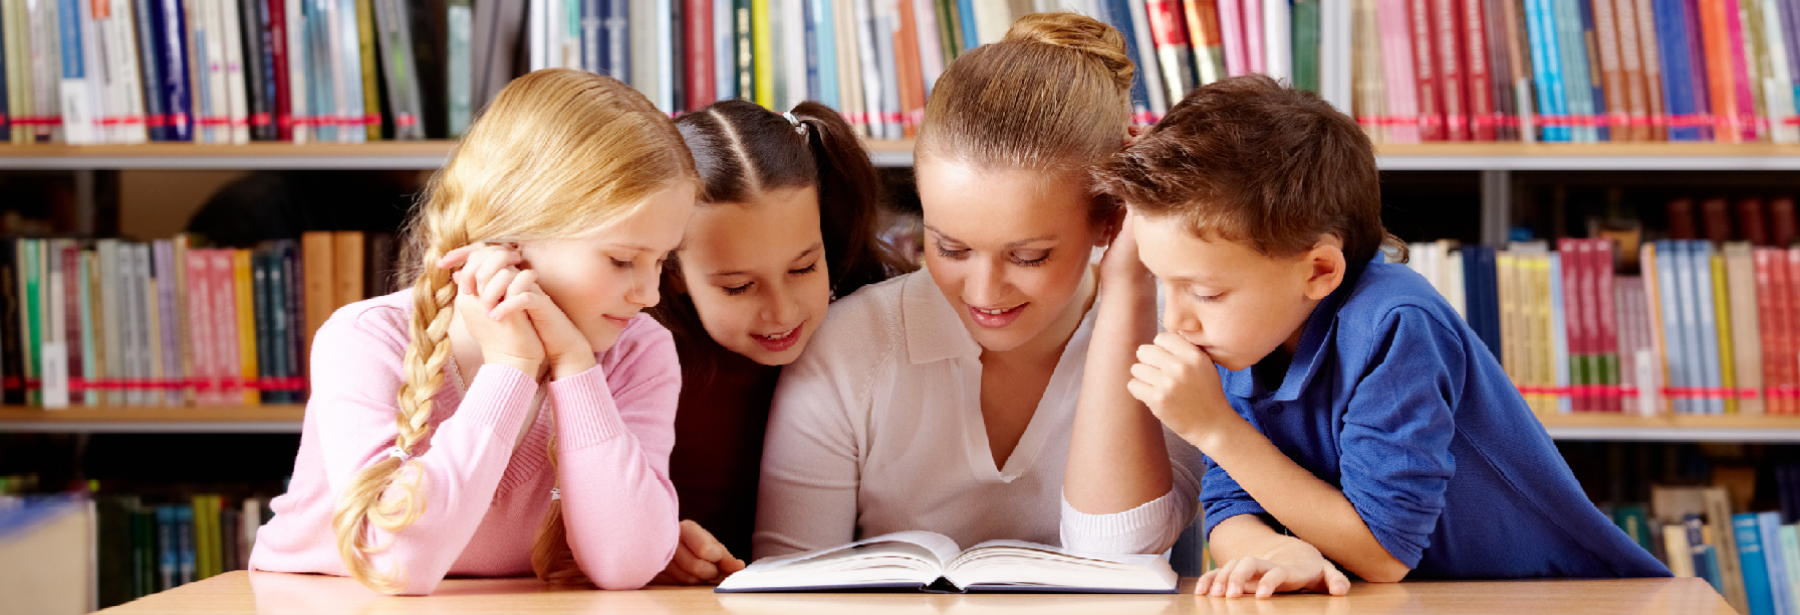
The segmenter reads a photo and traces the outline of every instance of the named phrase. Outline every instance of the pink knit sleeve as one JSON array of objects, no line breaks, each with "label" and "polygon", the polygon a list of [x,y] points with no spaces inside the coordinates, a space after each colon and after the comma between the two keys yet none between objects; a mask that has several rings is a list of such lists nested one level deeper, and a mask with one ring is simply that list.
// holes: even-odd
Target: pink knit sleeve
[{"label": "pink knit sleeve", "polygon": [[[481,367],[458,407],[444,407],[442,394],[433,412],[445,417],[429,436],[429,447],[414,447],[422,473],[423,512],[411,525],[394,534],[374,529],[373,544],[390,546],[370,557],[378,573],[399,569],[404,579],[402,594],[431,594],[467,545],[486,512],[509,461],[516,436],[536,390],[536,384],[519,370],[499,364]],[[379,309],[335,317],[316,334],[312,355],[312,394],[306,411],[317,424],[326,476],[334,500],[341,497],[361,469],[386,457],[397,436],[397,395],[402,377],[401,363],[407,338],[396,322],[383,322]],[[416,475],[405,470],[395,483],[406,482]]]},{"label": "pink knit sleeve", "polygon": [[639,316],[594,369],[550,383],[548,389],[558,428],[558,456],[565,525],[574,557],[584,573],[601,589],[635,589],[649,582],[671,559],[679,537],[677,495],[668,478],[669,455],[674,443],[674,421],[680,389],[680,370],[671,335],[647,316]]}]

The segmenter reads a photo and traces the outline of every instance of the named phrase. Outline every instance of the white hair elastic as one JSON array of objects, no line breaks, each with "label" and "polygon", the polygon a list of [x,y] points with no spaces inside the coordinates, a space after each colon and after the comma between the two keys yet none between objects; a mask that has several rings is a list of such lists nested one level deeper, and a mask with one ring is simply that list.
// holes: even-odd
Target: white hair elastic
[{"label": "white hair elastic", "polygon": [[553,488],[551,491],[551,497],[552,501],[557,501],[561,499],[560,492],[560,488]]},{"label": "white hair elastic", "polygon": [[805,136],[807,132],[807,127],[794,115],[790,112],[784,112],[781,114],[795,129],[797,134]]},{"label": "white hair elastic", "polygon": [[391,447],[387,450],[388,457],[399,458],[402,463],[408,462],[413,456],[409,454],[397,446]]}]

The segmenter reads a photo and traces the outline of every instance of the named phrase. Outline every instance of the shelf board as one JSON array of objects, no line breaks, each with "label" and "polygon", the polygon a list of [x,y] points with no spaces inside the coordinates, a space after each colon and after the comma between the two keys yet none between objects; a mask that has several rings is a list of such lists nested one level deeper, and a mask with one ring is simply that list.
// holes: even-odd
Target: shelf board
[{"label": "shelf board", "polygon": [[179,407],[122,407],[118,406],[74,407],[63,410],[52,410],[15,406],[0,407],[0,432],[175,433],[300,433],[305,405]]},{"label": "shelf board", "polygon": [[[0,146],[0,169],[436,169],[444,163],[455,144],[451,141],[387,141],[361,144],[318,143],[299,145],[284,143],[256,143],[235,146],[174,143],[92,146]],[[1377,162],[1383,170],[1800,170],[1800,145],[1693,143],[1528,144],[1524,143],[1432,143],[1428,144],[1377,146]],[[875,165],[882,167],[911,167],[913,140],[875,140],[866,142]]]},{"label": "shelf board", "polygon": [[1745,416],[1741,415],[1644,417],[1604,413],[1577,413],[1571,414],[1543,415],[1539,417],[1552,438],[1560,440],[1656,441],[1709,442],[1741,442],[1800,443],[1800,416]]}]

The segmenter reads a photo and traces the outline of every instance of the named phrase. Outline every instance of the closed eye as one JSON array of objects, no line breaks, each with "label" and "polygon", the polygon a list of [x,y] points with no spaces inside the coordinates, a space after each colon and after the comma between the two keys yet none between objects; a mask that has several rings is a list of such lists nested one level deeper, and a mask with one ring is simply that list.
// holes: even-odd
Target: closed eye
[{"label": "closed eye", "polygon": [[741,285],[733,287],[721,287],[727,296],[738,296],[748,291],[754,283],[752,282],[747,282]]},{"label": "closed eye", "polygon": [[818,262],[816,261],[803,268],[791,270],[787,273],[794,275],[803,275],[815,272],[818,268]]}]

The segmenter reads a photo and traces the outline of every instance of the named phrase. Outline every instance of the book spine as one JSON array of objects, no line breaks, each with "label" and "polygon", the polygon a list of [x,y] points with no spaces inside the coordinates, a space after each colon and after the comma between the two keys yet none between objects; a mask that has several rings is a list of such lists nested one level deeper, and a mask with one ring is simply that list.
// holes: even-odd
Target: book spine
[{"label": "book spine", "polygon": [[[308,373],[306,357],[310,356],[310,351],[305,345],[307,332],[301,326],[304,316],[303,282],[301,278],[301,264],[296,245],[290,240],[283,242],[281,252],[282,268],[285,284],[283,295],[285,306],[280,322],[286,331],[284,345],[286,353],[285,370],[285,377],[304,379]],[[287,391],[283,397],[288,403],[305,403],[305,389]]]},{"label": "book spine", "polygon": [[1462,56],[1467,87],[1470,139],[1478,141],[1495,141],[1498,136],[1499,121],[1496,115],[1496,104],[1489,65],[1491,61],[1496,61],[1500,58],[1490,53],[1491,48],[1486,36],[1487,27],[1482,0],[1461,0],[1464,49]]},{"label": "book spine", "polygon": [[1731,522],[1747,596],[1750,615],[1768,614],[1772,615],[1776,613],[1769,576],[1759,524],[1754,512],[1732,515]]},{"label": "book spine", "polygon": [[1447,138],[1445,119],[1443,115],[1443,98],[1439,86],[1441,79],[1437,72],[1434,49],[1435,45],[1430,26],[1432,14],[1428,0],[1408,0],[1408,17],[1411,28],[1414,72],[1421,138],[1425,141],[1441,141]]},{"label": "book spine", "polygon": [[1747,35],[1744,24],[1743,9],[1747,4],[1753,4],[1755,0],[1733,0],[1724,9],[1728,47],[1728,57],[1736,106],[1718,110],[1715,113],[1736,114],[1738,129],[1743,140],[1752,141],[1758,140],[1761,132],[1758,127],[1756,84],[1756,71],[1752,70],[1749,63],[1753,55],[1747,55]]},{"label": "book spine", "polygon": [[1710,404],[1722,414],[1738,414],[1736,394],[1735,362],[1729,306],[1723,257],[1718,253],[1709,251],[1707,261],[1699,264],[1709,270],[1711,301],[1710,309],[1715,326],[1707,332],[1713,336],[1717,352],[1717,371],[1712,394],[1717,396],[1709,399]]},{"label": "book spine", "polygon": [[210,250],[190,249],[186,253],[185,281],[188,294],[188,300],[186,310],[189,356],[191,367],[190,376],[205,383],[195,388],[195,401],[197,405],[216,405],[222,403],[218,392],[220,385],[214,364],[213,320],[210,315],[213,302],[210,289],[212,279]]},{"label": "book spine", "polygon": [[[177,265],[173,241],[160,240],[153,243],[156,289],[159,308],[157,316],[160,324],[161,359],[163,368],[163,378],[173,380],[184,378],[186,374],[182,364],[181,317],[176,289],[178,284]],[[171,406],[183,405],[185,398],[181,390],[170,388],[163,391],[164,403]]]},{"label": "book spine", "polygon": [[219,12],[215,19],[220,31],[222,46],[221,50],[223,74],[226,86],[223,91],[226,102],[228,126],[224,133],[231,144],[244,144],[250,141],[250,113],[244,73],[245,55],[244,39],[250,31],[242,29],[243,22],[239,9],[238,0],[216,0],[214,10]]},{"label": "book spine", "polygon": [[1176,10],[1176,5],[1170,0],[1148,0],[1145,4],[1146,18],[1162,72],[1160,76],[1166,89],[1170,106],[1180,102],[1195,85],[1192,70],[1193,62],[1189,57],[1189,42],[1184,31],[1182,17]]},{"label": "book spine", "polygon": [[[1183,17],[1193,53],[1194,77],[1192,88],[1208,84],[1228,76],[1225,61],[1225,49],[1222,42],[1223,32],[1220,24],[1217,0],[1187,0],[1179,3],[1184,10]],[[1167,4],[1172,8],[1177,3],[1171,0]],[[1179,98],[1172,100],[1179,102]]]},{"label": "book spine", "polygon": [[269,31],[267,27],[267,6],[265,0],[240,0],[238,7],[239,23],[241,27],[243,68],[246,81],[248,138],[257,141],[270,141],[275,139],[276,135],[271,104],[273,85],[270,80],[272,62],[270,58]]},{"label": "book spine", "polygon": [[[83,325],[81,300],[86,286],[86,278],[83,274],[80,249],[74,240],[58,240],[57,245],[57,257],[61,260],[62,274],[62,330],[63,335],[59,338],[65,345],[67,384],[79,379],[84,379],[85,362],[92,358],[84,352],[82,341],[86,329]],[[85,394],[68,384],[69,400],[73,403],[85,403]]]},{"label": "book spine", "polygon": [[[233,298],[228,298],[229,313],[235,317],[238,369],[236,375],[247,382],[259,378],[256,315],[252,267],[250,250],[225,250],[230,262],[229,272],[232,277]],[[257,389],[245,385],[241,392],[242,403],[247,406],[259,405],[260,397]]]},{"label": "book spine", "polygon": [[1592,1],[1577,1],[1575,9],[1579,20],[1580,45],[1579,47],[1585,98],[1587,109],[1586,114],[1591,117],[1590,142],[1610,141],[1610,128],[1607,121],[1609,106],[1604,85],[1604,76],[1600,63],[1596,20]]},{"label": "book spine", "polygon": [[89,68],[91,44],[83,40],[84,29],[92,31],[90,18],[88,27],[84,28],[84,3],[77,0],[56,0],[54,4],[61,63],[59,70],[60,86],[60,108],[64,141],[72,145],[96,144],[103,142],[102,135],[96,133],[97,121],[96,100],[90,88]]},{"label": "book spine", "polygon": [[1592,55],[1597,55],[1607,113],[1605,117],[1612,140],[1623,141],[1635,140],[1633,136],[1630,107],[1626,101],[1629,95],[1619,33],[1620,16],[1615,9],[1614,0],[1593,0],[1591,4],[1595,27],[1594,31],[1596,39]]},{"label": "book spine", "polygon": [[242,366],[239,318],[238,314],[234,251],[227,249],[207,250],[211,259],[208,270],[212,278],[208,289],[212,304],[209,310],[210,326],[212,330],[214,376],[221,384],[216,390],[221,391],[217,403],[237,405],[244,402],[245,392],[241,386]]},{"label": "book spine", "polygon": [[1641,63],[1644,73],[1644,96],[1649,129],[1647,139],[1654,141],[1668,141],[1668,131],[1665,86],[1658,28],[1652,0],[1629,0],[1634,6],[1637,21],[1636,30],[1638,41],[1637,50],[1641,57]]},{"label": "book spine", "polygon": [[[269,253],[260,249],[249,253],[249,265],[253,291],[251,295],[253,314],[251,329],[253,333],[256,362],[254,377],[265,380],[275,376],[276,363],[274,346],[275,336],[272,307],[273,289]],[[246,398],[254,394],[264,403],[280,403],[279,397],[258,389],[253,389],[246,392]],[[246,378],[251,375],[246,367]]]},{"label": "book spine", "polygon": [[1776,270],[1776,302],[1779,312],[1776,317],[1781,322],[1782,380],[1792,394],[1785,407],[1791,413],[1800,413],[1800,249],[1782,249],[1775,252]]},{"label": "book spine", "polygon": [[1456,8],[1456,0],[1431,0],[1431,14],[1426,18],[1433,38],[1433,53],[1437,68],[1435,85],[1442,99],[1445,141],[1466,141],[1470,139],[1466,84],[1463,77],[1464,53],[1462,42],[1458,34],[1463,28],[1457,23],[1460,16]]},{"label": "book spine", "polygon": [[[98,365],[102,359],[98,353],[98,339],[96,333],[96,308],[99,277],[95,254],[91,251],[80,251],[78,256],[79,260],[79,316],[81,327],[82,377],[91,385],[99,375]],[[83,403],[88,406],[98,406],[102,398],[98,390],[90,387],[83,394]]]}]

